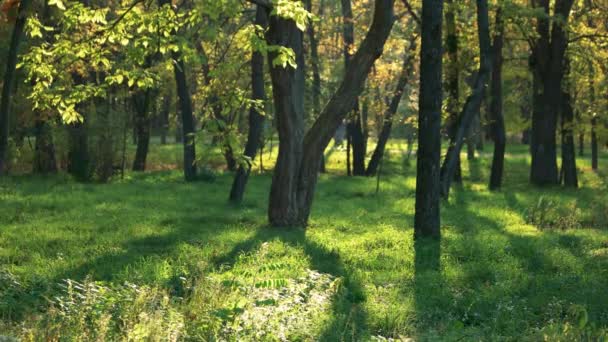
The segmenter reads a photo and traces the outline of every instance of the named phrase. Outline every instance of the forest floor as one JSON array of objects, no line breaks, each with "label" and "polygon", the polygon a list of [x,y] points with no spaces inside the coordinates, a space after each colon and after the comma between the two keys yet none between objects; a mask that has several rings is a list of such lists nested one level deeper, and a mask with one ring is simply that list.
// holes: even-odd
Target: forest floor
[{"label": "forest floor", "polygon": [[[0,334],[27,340],[324,340],[561,340],[596,339],[608,329],[608,175],[591,172],[587,159],[579,161],[581,189],[535,188],[528,184],[529,158],[524,145],[508,148],[503,191],[489,192],[486,184],[489,176],[490,148],[473,162],[463,161],[464,186],[454,188],[449,200],[442,205],[442,242],[412,241],[416,163],[406,166],[400,145],[393,144],[381,177],[379,194],[375,178],[344,178],[342,152],[334,152],[329,160],[330,174],[321,176],[308,230],[277,230],[266,226],[266,206],[271,174],[252,175],[243,205],[236,207],[226,203],[232,177],[228,172],[210,180],[187,184],[178,170],[133,174],[109,184],[79,184],[62,175],[50,177],[18,176],[0,181]],[[180,151],[177,146],[162,147],[153,144],[151,160],[160,160],[164,150]],[[608,158],[602,158],[599,165],[608,165]]]}]

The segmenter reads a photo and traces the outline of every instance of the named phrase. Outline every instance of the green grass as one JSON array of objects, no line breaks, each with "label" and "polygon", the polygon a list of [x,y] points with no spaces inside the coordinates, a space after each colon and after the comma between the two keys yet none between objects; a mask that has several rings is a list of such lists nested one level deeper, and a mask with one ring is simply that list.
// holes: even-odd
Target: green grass
[{"label": "green grass", "polygon": [[[124,180],[104,185],[75,183],[65,176],[43,178],[23,176],[0,180],[0,333],[30,340],[60,339],[67,340],[119,339],[148,340],[278,340],[284,337],[294,340],[375,340],[412,338],[418,340],[596,340],[608,326],[608,222],[602,220],[608,204],[606,176],[591,172],[587,161],[580,160],[581,190],[539,189],[528,185],[529,158],[523,145],[508,149],[504,190],[490,193],[486,186],[491,155],[487,153],[471,163],[463,162],[465,181],[442,206],[442,242],[412,241],[416,166],[404,166],[400,144],[393,144],[381,181],[380,193],[376,195],[376,179],[343,177],[343,152],[334,151],[329,162],[330,174],[321,176],[308,230],[277,230],[266,226],[266,207],[271,174],[257,174],[251,179],[243,205],[235,208],[226,202],[232,175],[220,173],[214,182],[185,183],[179,170],[130,175]],[[534,210],[546,210],[554,220],[577,224],[541,229],[527,223]],[[151,160],[170,160],[176,156],[164,151],[178,148],[153,146]],[[539,197],[551,204],[549,209],[539,209]],[[77,281],[65,289],[65,278]],[[264,166],[272,166],[270,154]]]}]

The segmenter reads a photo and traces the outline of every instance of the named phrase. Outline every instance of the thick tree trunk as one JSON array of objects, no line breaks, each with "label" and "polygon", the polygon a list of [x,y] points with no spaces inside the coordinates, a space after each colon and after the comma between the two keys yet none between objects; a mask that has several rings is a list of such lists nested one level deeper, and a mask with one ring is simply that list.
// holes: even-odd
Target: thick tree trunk
[{"label": "thick tree trunk", "polygon": [[[234,203],[238,203],[242,202],[243,197],[253,161],[259,148],[262,136],[264,124],[264,116],[259,113],[255,107],[251,107],[249,115],[249,126],[248,137],[244,153],[252,161],[246,165],[240,165],[235,176],[230,194],[229,200]],[[264,77],[264,56],[259,52],[254,52],[252,56],[251,64],[252,76],[251,74],[252,84],[252,100],[266,101]],[[256,25],[266,28],[268,20],[266,10],[262,7],[258,5],[256,13]]]},{"label": "thick tree trunk", "polygon": [[[274,226],[290,226],[301,225],[305,222],[299,222],[299,207],[297,199],[298,189],[298,176],[302,161],[305,128],[303,102],[304,91],[299,80],[301,76],[296,75],[302,72],[302,68],[272,66],[270,70],[273,87],[273,95],[275,107],[275,114],[279,136],[279,152],[276,163],[271,187],[268,214],[270,224]],[[294,21],[271,15],[267,35],[267,40],[270,44],[291,48],[297,56],[303,54],[303,34],[297,27]],[[272,65],[272,60],[277,56],[272,52],[269,56],[269,65]]]},{"label": "thick tree trunk", "polygon": [[[456,25],[456,14],[458,4],[454,4],[453,0],[446,0],[446,6],[445,17],[447,34],[445,43],[448,55],[446,85],[448,95],[447,102],[448,119],[447,128],[448,137],[450,141],[454,141],[459,124],[459,117],[460,95],[459,89],[460,81],[460,65],[458,55],[459,43]],[[462,183],[461,159],[459,154],[456,161],[456,169],[453,181],[457,183]]]},{"label": "thick tree trunk", "polygon": [[8,50],[8,55],[5,61],[5,72],[3,80],[3,86],[0,101],[0,175],[5,174],[8,170],[8,141],[10,132],[9,129],[10,106],[12,91],[15,81],[15,75],[19,46],[21,41],[24,28],[26,21],[26,12],[29,6],[31,0],[21,0],[18,11],[18,15],[14,25]]},{"label": "thick tree trunk", "polygon": [[498,8],[496,14],[496,33],[493,43],[493,62],[491,82],[491,101],[490,106],[492,135],[494,142],[494,149],[489,188],[491,190],[498,190],[502,185],[502,181],[504,166],[504,159],[506,140],[505,126],[503,113],[502,78],[503,55],[502,53],[504,41],[504,26],[502,18],[502,9]]},{"label": "thick tree trunk", "polygon": [[[533,50],[532,57],[535,81],[535,99],[532,123],[531,152],[532,156],[531,177],[531,183],[537,185],[556,185],[559,181],[557,163],[556,133],[557,125],[557,116],[562,104],[558,100],[562,94],[562,82],[564,74],[564,57],[568,42],[565,30],[561,21],[555,21],[551,24],[547,18],[537,18],[537,32],[539,37]],[[553,11],[567,21],[573,4],[573,0],[558,0]],[[538,0],[538,4],[548,15],[550,8],[549,0]]]},{"label": "thick tree trunk", "polygon": [[149,111],[150,103],[153,99],[152,90],[144,90],[136,93],[133,97],[133,101],[135,112],[134,124],[135,128],[136,143],[136,152],[133,164],[133,171],[145,171],[146,167],[146,162],[149,149],[151,125],[151,117]]},{"label": "thick tree trunk", "polygon": [[[279,155],[273,178],[269,208],[269,221],[274,226],[306,226],[312,204],[322,154],[337,128],[354,106],[357,98],[362,91],[366,78],[374,63],[381,54],[394,22],[393,9],[393,0],[375,0],[374,18],[367,36],[353,57],[352,62],[346,69],[345,75],[338,89],[331,98],[319,117],[304,137],[302,126],[302,115],[297,107],[287,97],[297,88],[294,75],[295,70],[272,67],[271,72],[280,140]],[[297,31],[295,24],[276,17],[272,17],[268,37],[269,43],[294,48],[297,54],[301,45],[301,32]]]},{"label": "thick tree trunk", "polygon": [[477,11],[478,31],[480,51],[480,64],[471,94],[466,101],[460,117],[460,125],[454,139],[450,144],[446,157],[441,169],[441,194],[444,198],[448,197],[451,184],[456,167],[457,158],[460,153],[466,135],[474,118],[480,111],[481,102],[485,93],[486,84],[491,70],[491,46],[489,30],[489,20],[487,0],[477,0]]},{"label": "thick tree trunk", "polygon": [[383,158],[386,146],[391,133],[393,122],[393,117],[397,111],[410,76],[411,76],[413,70],[416,46],[416,41],[417,37],[411,37],[408,49],[406,49],[404,56],[404,60],[399,78],[392,98],[383,118],[383,123],[381,131],[378,137],[378,142],[370,160],[366,172],[366,176],[374,176],[378,171],[379,166]]},{"label": "thick tree trunk", "polygon": [[422,37],[420,63],[419,124],[417,162],[417,172],[414,238],[428,237],[440,238],[440,166],[441,144],[442,76],[442,40],[443,0],[422,0]]},{"label": "thick tree trunk", "polygon": [[42,174],[57,173],[57,165],[56,161],[55,148],[53,140],[52,130],[47,118],[40,118],[40,113],[36,113],[37,117],[35,124],[35,135],[36,139],[35,146],[34,163],[33,172]]},{"label": "thick tree trunk", "polygon": [[68,172],[72,175],[79,181],[89,181],[91,178],[91,163],[88,146],[88,130],[85,123],[75,123],[68,125],[68,142],[69,146],[68,159]]}]

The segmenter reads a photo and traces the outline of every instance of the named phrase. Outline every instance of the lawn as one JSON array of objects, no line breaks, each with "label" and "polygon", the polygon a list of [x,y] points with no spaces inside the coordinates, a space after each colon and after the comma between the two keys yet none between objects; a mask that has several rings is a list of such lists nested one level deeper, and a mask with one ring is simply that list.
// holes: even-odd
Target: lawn
[{"label": "lawn", "polygon": [[[579,160],[581,190],[538,189],[528,185],[529,158],[523,145],[508,149],[503,191],[488,192],[490,149],[474,162],[463,161],[464,186],[454,188],[449,201],[442,204],[442,242],[413,241],[415,163],[404,164],[403,143],[391,144],[390,160],[384,165],[378,194],[376,178],[344,178],[342,152],[334,151],[329,161],[330,174],[321,176],[309,227],[305,230],[272,229],[266,226],[266,206],[271,174],[258,172],[252,177],[242,206],[228,205],[227,198],[232,179],[229,173],[218,172],[214,179],[185,184],[180,171],[173,170],[128,175],[109,184],[79,184],[62,175],[48,177],[18,176],[0,181],[0,334],[27,340],[318,340],[327,341],[408,340],[593,340],[605,338],[608,325],[608,198],[606,174],[591,172],[588,160]],[[151,160],[161,160],[169,149],[179,153],[179,148],[153,146]],[[602,158],[599,165],[607,165],[608,158]]]}]

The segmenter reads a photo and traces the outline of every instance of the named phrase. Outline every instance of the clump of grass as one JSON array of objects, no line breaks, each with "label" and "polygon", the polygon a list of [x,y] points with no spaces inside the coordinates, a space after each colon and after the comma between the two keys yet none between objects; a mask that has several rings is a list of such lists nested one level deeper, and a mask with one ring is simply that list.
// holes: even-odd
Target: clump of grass
[{"label": "clump of grass", "polygon": [[51,300],[51,305],[47,312],[37,320],[32,328],[26,329],[23,340],[39,341],[43,340],[52,341],[65,340],[82,341],[176,341],[183,337],[185,331],[184,317],[176,308],[176,299],[170,297],[166,291],[156,288],[131,284],[127,283],[123,285],[108,285],[87,280],[81,282],[67,280],[61,285],[63,289],[62,293]]},{"label": "clump of grass", "polygon": [[560,230],[573,229],[578,229],[582,227],[582,212],[578,206],[576,201],[572,201],[565,205],[564,205],[541,196],[536,203],[527,209],[526,216],[526,222],[539,228],[540,229],[556,229]]}]

